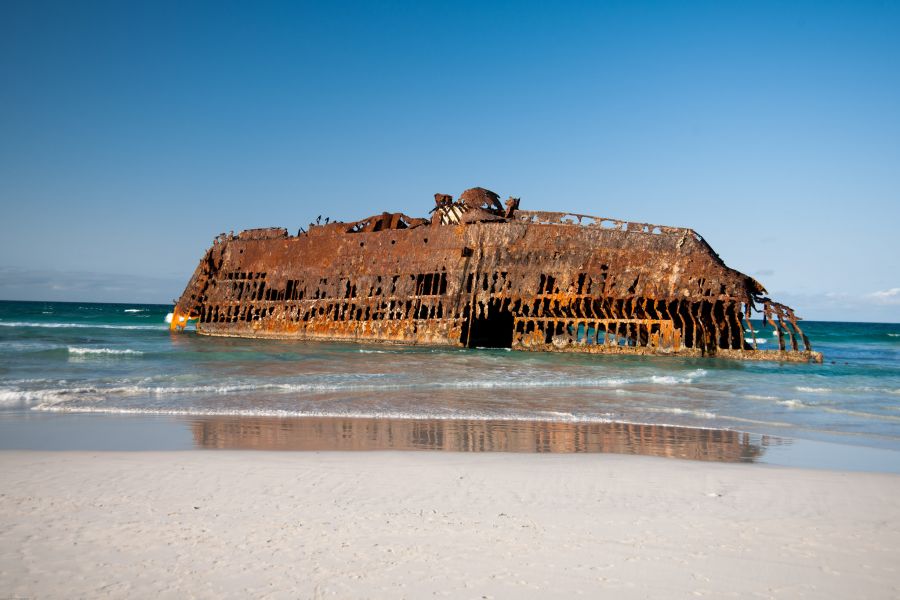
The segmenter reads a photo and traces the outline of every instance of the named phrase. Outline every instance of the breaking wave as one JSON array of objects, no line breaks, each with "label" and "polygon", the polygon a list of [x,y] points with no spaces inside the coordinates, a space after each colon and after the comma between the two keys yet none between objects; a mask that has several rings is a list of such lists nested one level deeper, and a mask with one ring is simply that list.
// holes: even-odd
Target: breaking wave
[{"label": "breaking wave", "polygon": [[[222,385],[160,386],[135,384],[125,385],[95,386],[91,385],[29,390],[5,388],[0,395],[0,407],[33,406],[37,410],[52,410],[61,405],[83,408],[85,403],[95,405],[116,398],[164,397],[183,396],[191,398],[249,394],[263,392],[279,394],[304,393],[311,394],[335,392],[387,392],[401,390],[424,392],[440,390],[490,390],[544,388],[593,388],[614,389],[630,385],[673,385],[688,384],[707,373],[704,369],[698,369],[683,377],[655,376],[631,378],[612,378],[538,379],[521,380],[511,379],[481,379],[462,381],[428,382],[358,381],[338,381],[264,383],[240,382]],[[70,348],[70,352],[89,354],[93,352],[115,354],[129,352],[124,350],[77,348]]]},{"label": "breaking wave", "polygon": [[651,383],[667,385],[678,384],[688,384],[693,383],[695,379],[706,377],[707,371],[703,369],[697,369],[682,377],[672,376],[651,376],[649,379]]},{"label": "breaking wave", "polygon": [[48,401],[54,401],[56,398],[56,393],[52,390],[26,391],[4,388],[0,390],[0,407],[5,408],[22,408]]},{"label": "breaking wave", "polygon": [[138,356],[142,355],[144,352],[128,349],[95,348],[86,348],[69,346],[68,349],[69,354],[80,356],[87,355],[115,355]]},{"label": "breaking wave", "polygon": [[44,409],[48,412],[117,414],[126,415],[156,415],[198,417],[302,418],[306,417],[325,418],[341,418],[456,421],[493,421],[590,423],[619,423],[629,425],[646,425],[698,430],[722,431],[722,428],[686,423],[671,423],[652,422],[634,418],[613,417],[611,413],[581,415],[554,411],[525,411],[519,412],[497,411],[459,410],[443,413],[397,409],[359,410],[273,409],[258,408],[248,409],[216,408],[212,409],[192,408],[148,408],[86,407],[55,406]]},{"label": "breaking wave", "polygon": [[124,309],[123,312],[128,313],[132,313],[145,312],[148,310],[146,309]]},{"label": "breaking wave", "polygon": [[778,401],[778,404],[790,408],[808,408],[810,406],[798,400],[790,399],[786,400]]}]

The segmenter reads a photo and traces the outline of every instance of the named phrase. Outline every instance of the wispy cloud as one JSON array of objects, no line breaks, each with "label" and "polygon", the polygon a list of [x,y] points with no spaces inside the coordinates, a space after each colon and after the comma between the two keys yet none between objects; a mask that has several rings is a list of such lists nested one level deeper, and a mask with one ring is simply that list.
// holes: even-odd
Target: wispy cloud
[{"label": "wispy cloud", "polygon": [[867,296],[878,304],[895,305],[900,305],[900,287],[896,287],[886,290],[873,292]]}]

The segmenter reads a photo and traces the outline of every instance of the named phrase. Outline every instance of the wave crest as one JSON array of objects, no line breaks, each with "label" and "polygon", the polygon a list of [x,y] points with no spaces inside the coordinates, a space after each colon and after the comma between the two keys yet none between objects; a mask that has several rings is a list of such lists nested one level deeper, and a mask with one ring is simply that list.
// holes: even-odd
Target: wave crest
[{"label": "wave crest", "polygon": [[52,390],[27,391],[5,388],[0,389],[0,407],[5,408],[23,408],[49,401],[54,401],[56,398],[56,393]]},{"label": "wave crest", "polygon": [[130,349],[95,348],[89,348],[68,346],[68,353],[76,356],[95,355],[114,355],[135,356],[139,356],[143,354],[143,352]]}]

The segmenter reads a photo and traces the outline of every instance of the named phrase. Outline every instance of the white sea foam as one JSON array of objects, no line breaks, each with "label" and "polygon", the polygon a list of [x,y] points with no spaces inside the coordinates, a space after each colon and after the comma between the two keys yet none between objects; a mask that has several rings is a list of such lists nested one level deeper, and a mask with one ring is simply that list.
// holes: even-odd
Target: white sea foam
[{"label": "white sea foam", "polygon": [[576,418],[574,414],[570,412],[564,412],[548,410],[546,411],[540,411],[539,410],[540,414],[554,417],[561,417],[567,419],[571,419]]},{"label": "white sea foam", "polygon": [[785,406],[789,408],[805,408],[809,406],[798,400],[792,399],[786,400],[778,401],[778,404]]},{"label": "white sea foam", "polygon": [[546,379],[538,380],[488,379],[461,381],[451,381],[417,384],[413,384],[412,387],[427,389],[510,389],[533,388],[555,388],[574,387],[578,388],[593,387],[612,387],[636,383],[641,380],[635,379],[607,378],[574,378],[568,380],[564,379]]},{"label": "white sea foam", "polygon": [[[757,344],[763,344],[767,342],[767,339],[757,338],[755,340]],[[752,343],[754,342],[754,338],[749,337],[745,337],[745,341],[748,343]]]},{"label": "white sea foam", "polygon": [[530,421],[602,423],[614,422],[605,416],[544,415],[524,414],[461,412],[443,413],[414,412],[399,410],[342,411],[266,409],[262,408],[248,409],[229,409],[221,408],[209,409],[187,408],[135,408],[96,406],[42,405],[34,407],[34,410],[49,412],[98,413],[117,414],[140,414],[194,416],[279,417],[311,417],[403,419],[456,420],[480,420]]},{"label": "white sea foam", "polygon": [[868,386],[847,387],[839,388],[800,386],[796,386],[794,390],[806,393],[834,393],[853,394],[866,393],[883,394],[900,395],[900,388],[895,388]]},{"label": "white sea foam", "polygon": [[409,389],[411,385],[366,385],[314,383],[308,384],[283,384],[248,384],[181,386],[148,386],[136,385],[101,387],[91,386],[19,392],[30,397],[38,398],[47,405],[40,408],[46,408],[50,405],[107,400],[114,397],[159,396],[181,395],[188,396],[212,396],[256,392],[318,392],[341,391],[383,391],[397,389]]},{"label": "white sea foam", "polygon": [[132,325],[91,324],[85,323],[47,323],[25,322],[0,322],[0,326],[9,327],[24,327],[47,328],[83,328],[106,329],[141,330],[164,330],[164,326]]},{"label": "white sea foam", "polygon": [[130,349],[95,348],[89,348],[68,346],[68,350],[69,354],[76,355],[115,355],[138,356],[143,354],[143,352]]},{"label": "white sea foam", "polygon": [[690,377],[680,378],[672,376],[657,376],[655,375],[650,377],[649,382],[662,385],[672,385],[680,383],[690,383],[694,380]]},{"label": "white sea foam", "polygon": [[900,337],[900,333],[888,333],[886,334],[890,337]]},{"label": "white sea foam", "polygon": [[359,349],[358,350],[359,353],[374,354],[386,354],[391,353],[391,352],[384,350]]},{"label": "white sea foam", "polygon": [[648,379],[652,383],[665,385],[684,384],[688,384],[693,383],[695,379],[701,378],[707,376],[707,371],[704,369],[696,369],[681,377],[668,375],[662,376],[653,375]]},{"label": "white sea foam", "polygon": [[676,407],[654,407],[649,410],[672,414],[686,414],[706,419],[713,419],[718,418],[716,414],[709,411],[693,409],[688,409]]},{"label": "white sea foam", "polygon": [[49,401],[55,401],[57,397],[54,391],[50,390],[27,391],[7,388],[0,388],[0,408],[21,408]]},{"label": "white sea foam", "polygon": [[479,379],[466,381],[438,382],[431,384],[421,384],[414,387],[464,389],[471,388],[484,389],[570,387],[584,388],[588,387],[617,387],[635,384],[646,384],[667,385],[690,384],[696,379],[706,375],[707,371],[703,369],[696,369],[683,376],[667,376],[652,375],[648,377],[623,378],[613,377],[585,378],[541,379],[508,379],[498,380],[494,379],[484,380]]},{"label": "white sea foam", "polygon": [[124,309],[123,312],[128,313],[132,313],[145,312],[148,310],[146,309]]},{"label": "white sea foam", "polygon": [[773,396],[763,395],[758,395],[748,394],[743,397],[751,400],[764,400],[766,401],[777,400],[777,397]]},{"label": "white sea foam", "polygon": [[[648,425],[703,430],[722,430],[716,427],[708,427],[695,424],[652,422],[629,418],[615,418],[613,413],[606,412],[599,414],[576,414],[558,411],[538,411],[508,412],[458,410],[434,413],[427,410],[420,411],[399,409],[349,410],[289,409],[255,408],[227,408],[223,407],[207,408],[122,407],[118,406],[45,403],[32,407],[32,410],[45,412],[191,416],[196,417],[221,416],[246,417],[297,417],[407,419],[422,419],[446,421],[463,420],[485,421],[494,420],[502,421],[596,423],[619,423],[631,425]],[[716,414],[702,410],[653,408],[644,410],[673,414],[688,414],[706,420],[721,419],[779,426],[790,426],[786,423],[753,420]]]},{"label": "white sea foam", "polygon": [[467,411],[461,411],[450,413],[434,413],[397,410],[347,411],[264,409],[196,409],[140,408],[60,406],[38,406],[33,409],[48,412],[121,414],[142,415],[165,415],[203,417],[217,416],[236,417],[294,417],[384,419],[458,421],[462,420],[479,421],[560,422],[585,423],[618,423],[630,425],[645,425],[700,430],[718,431],[718,428],[693,425],[650,422],[631,419],[610,418],[612,414],[594,415],[574,415],[570,413],[498,413]]},{"label": "white sea foam", "polygon": [[866,387],[856,388],[860,391],[879,393],[885,393],[895,395],[900,395],[900,388],[890,388],[880,387],[864,386]]},{"label": "white sea foam", "polygon": [[[435,382],[355,382],[261,383],[243,382],[221,385],[167,386],[134,385],[66,387],[29,391],[8,390],[7,398],[20,402],[24,397],[28,402],[41,401],[40,410],[47,410],[55,406],[85,407],[85,403],[114,401],[114,397],[159,397],[176,396],[201,397],[248,394],[263,392],[283,394],[310,394],[334,392],[384,392],[402,390],[427,392],[431,390],[458,390],[477,389],[490,390],[542,388],[617,388],[633,384],[677,385],[692,382],[694,378],[705,376],[706,370],[698,369],[683,377],[655,376],[640,378],[510,379],[501,380],[489,379]],[[106,349],[77,349],[82,350],[110,350]]]},{"label": "white sea foam", "polygon": [[656,413],[660,413],[678,415],[689,415],[705,419],[714,419],[719,417],[716,414],[706,410],[675,407],[653,406],[640,407],[636,406],[629,408],[638,412]]}]

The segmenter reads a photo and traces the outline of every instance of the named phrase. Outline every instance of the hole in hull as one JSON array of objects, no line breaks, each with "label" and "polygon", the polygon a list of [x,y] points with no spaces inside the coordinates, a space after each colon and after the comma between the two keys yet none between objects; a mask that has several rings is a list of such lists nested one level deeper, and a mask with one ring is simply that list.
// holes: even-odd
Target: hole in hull
[{"label": "hole in hull", "polygon": [[476,347],[487,348],[510,348],[512,344],[514,321],[511,311],[497,302],[491,302],[485,307],[480,316],[470,315],[470,319],[467,324],[468,331],[463,330],[463,339],[467,341],[467,347],[472,348]]}]

